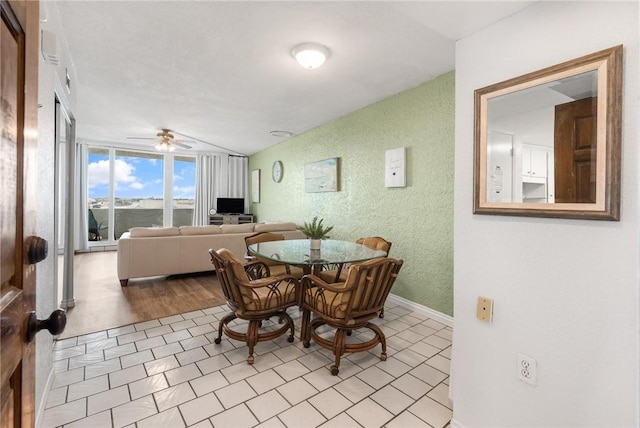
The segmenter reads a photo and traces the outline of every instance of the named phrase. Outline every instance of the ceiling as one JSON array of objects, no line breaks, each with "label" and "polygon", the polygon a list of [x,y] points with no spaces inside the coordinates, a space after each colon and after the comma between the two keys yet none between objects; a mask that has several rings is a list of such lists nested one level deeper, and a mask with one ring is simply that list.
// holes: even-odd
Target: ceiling
[{"label": "ceiling", "polygon": [[[155,142],[150,140],[131,140],[126,137],[154,137],[163,127],[172,130],[180,140],[192,146],[188,153],[212,151],[251,155],[287,139],[269,135],[272,130],[287,130],[295,136],[454,69],[455,41],[530,5],[532,1],[388,1],[364,2],[124,1],[58,1],[55,5],[75,72],[77,139],[85,142],[150,149]],[[292,47],[304,42],[316,42],[327,46],[331,53],[324,66],[313,70],[303,69],[290,54]]]}]

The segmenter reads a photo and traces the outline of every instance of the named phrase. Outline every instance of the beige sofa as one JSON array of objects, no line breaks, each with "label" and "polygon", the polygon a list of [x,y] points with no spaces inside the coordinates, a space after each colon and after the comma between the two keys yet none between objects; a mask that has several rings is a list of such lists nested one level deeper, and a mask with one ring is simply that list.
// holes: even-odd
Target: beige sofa
[{"label": "beige sofa", "polygon": [[160,228],[133,228],[122,235],[118,242],[117,266],[118,276],[122,286],[127,286],[129,279],[144,277],[209,271],[214,269],[208,253],[209,249],[227,248],[241,258],[246,253],[245,237],[260,232],[272,232],[284,235],[286,239],[302,239],[306,237],[294,223],[250,223],[234,225],[188,226]]}]

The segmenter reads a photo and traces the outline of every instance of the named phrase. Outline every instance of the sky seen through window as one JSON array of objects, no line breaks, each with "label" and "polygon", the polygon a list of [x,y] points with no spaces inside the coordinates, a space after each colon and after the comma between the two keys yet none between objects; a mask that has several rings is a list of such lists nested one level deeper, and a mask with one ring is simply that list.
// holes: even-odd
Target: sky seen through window
[{"label": "sky seen through window", "polygon": [[[150,198],[163,199],[163,165],[164,161],[161,156],[155,157],[123,156],[115,155],[114,173],[115,193],[117,198],[144,199]],[[109,154],[95,153],[89,153],[88,158],[88,198],[108,198],[109,186]],[[195,162],[175,159],[174,164],[173,187],[174,199],[195,199]]]}]

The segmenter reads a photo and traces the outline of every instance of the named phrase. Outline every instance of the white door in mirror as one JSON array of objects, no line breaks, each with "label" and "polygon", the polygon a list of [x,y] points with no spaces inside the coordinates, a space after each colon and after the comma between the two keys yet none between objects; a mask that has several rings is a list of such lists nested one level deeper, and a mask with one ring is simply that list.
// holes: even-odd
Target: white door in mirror
[{"label": "white door in mirror", "polygon": [[272,167],[272,178],[274,182],[279,182],[282,180],[283,170],[283,166],[281,161],[275,161]]}]

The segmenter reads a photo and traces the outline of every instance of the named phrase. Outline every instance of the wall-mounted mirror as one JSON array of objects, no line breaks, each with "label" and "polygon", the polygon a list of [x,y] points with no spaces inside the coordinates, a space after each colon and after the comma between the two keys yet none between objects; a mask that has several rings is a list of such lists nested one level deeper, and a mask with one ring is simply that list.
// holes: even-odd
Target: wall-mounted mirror
[{"label": "wall-mounted mirror", "polygon": [[622,45],[612,48],[486,87],[475,91],[474,213],[612,220],[619,220],[620,182],[622,71]]}]

